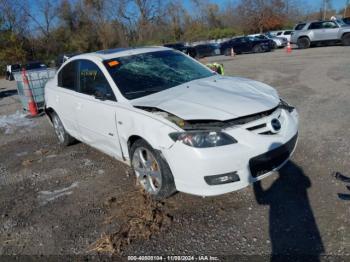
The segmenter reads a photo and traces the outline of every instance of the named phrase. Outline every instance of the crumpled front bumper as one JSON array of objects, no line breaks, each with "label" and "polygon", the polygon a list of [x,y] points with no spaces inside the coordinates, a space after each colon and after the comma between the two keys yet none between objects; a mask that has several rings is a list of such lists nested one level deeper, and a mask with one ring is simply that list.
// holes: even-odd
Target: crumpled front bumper
[{"label": "crumpled front bumper", "polygon": [[[264,169],[258,176],[252,174],[251,160],[266,153],[280,148],[297,136],[298,130],[298,114],[296,110],[291,113],[285,110],[280,110],[280,114],[282,126],[278,133],[268,135],[262,134],[258,134],[257,131],[252,132],[243,126],[228,128],[223,131],[235,138],[238,142],[234,144],[224,146],[209,148],[194,148],[186,145],[180,142],[176,142],[171,148],[162,150],[163,155],[167,161],[173,174],[177,190],[186,193],[203,196],[211,196],[223,194],[241,189],[256,181],[264,178],[272,174],[272,171],[277,169],[287,162],[294,150],[296,144],[296,140],[290,151],[283,160],[278,162],[279,166],[271,166],[272,169],[264,173]],[[240,181],[217,185],[208,185],[203,177],[230,173],[237,172]],[[262,121],[268,123],[277,115],[272,115],[256,121],[258,125]]]}]

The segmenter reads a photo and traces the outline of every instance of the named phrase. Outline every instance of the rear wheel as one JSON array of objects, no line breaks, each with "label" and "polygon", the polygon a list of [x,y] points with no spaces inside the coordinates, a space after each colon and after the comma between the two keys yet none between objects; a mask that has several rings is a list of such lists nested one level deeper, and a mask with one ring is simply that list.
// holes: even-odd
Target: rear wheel
[{"label": "rear wheel", "polygon": [[301,37],[303,38],[299,38],[297,42],[297,44],[298,48],[303,49],[309,48],[311,44],[310,40],[306,37]]},{"label": "rear wheel", "polygon": [[139,139],[133,143],[130,149],[131,161],[131,165],[135,175],[138,182],[144,190],[154,198],[160,200],[168,197],[173,194],[176,190],[174,181],[173,176],[169,167],[166,161],[162,157],[159,152],[153,149],[145,140]]},{"label": "rear wheel", "polygon": [[53,125],[55,132],[60,144],[66,146],[70,145],[71,144],[75,141],[75,139],[67,133],[60,119],[57,114],[53,112],[52,114],[51,112],[51,117]]},{"label": "rear wheel", "polygon": [[345,46],[350,46],[350,33],[343,35],[342,40],[342,44]]}]

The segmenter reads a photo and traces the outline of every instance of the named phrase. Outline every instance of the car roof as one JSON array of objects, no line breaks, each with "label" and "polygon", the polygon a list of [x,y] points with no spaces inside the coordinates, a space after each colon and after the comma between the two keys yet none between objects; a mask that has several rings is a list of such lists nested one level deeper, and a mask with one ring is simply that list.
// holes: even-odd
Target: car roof
[{"label": "car roof", "polygon": [[75,56],[68,60],[72,61],[78,59],[83,59],[98,60],[102,61],[111,59],[119,57],[133,55],[152,52],[169,50],[173,50],[173,49],[165,47],[159,46],[154,46],[150,47],[128,48],[119,48],[104,50],[102,50],[95,52],[90,53],[82,54]]}]

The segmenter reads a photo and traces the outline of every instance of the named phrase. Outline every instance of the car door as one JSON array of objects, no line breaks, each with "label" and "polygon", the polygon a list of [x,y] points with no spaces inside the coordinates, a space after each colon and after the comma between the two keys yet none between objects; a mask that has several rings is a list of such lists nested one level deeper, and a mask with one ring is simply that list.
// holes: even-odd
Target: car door
[{"label": "car door", "polygon": [[339,30],[339,27],[335,22],[331,21],[325,21],[323,22],[322,23],[322,40],[333,40],[337,39]]},{"label": "car door", "polygon": [[254,44],[253,38],[245,37],[241,39],[242,43],[242,48],[243,52],[251,52],[253,48],[255,43]]},{"label": "car door", "polygon": [[311,23],[308,29],[309,30],[311,30],[311,41],[322,41],[324,38],[323,34],[324,34],[322,27],[322,22],[315,22]]},{"label": "car door", "polygon": [[56,112],[60,118],[67,132],[71,135],[80,140],[80,134],[76,116],[76,104],[75,99],[77,94],[77,67],[78,63],[75,61],[71,61],[62,67],[62,69],[58,73],[57,80],[57,88],[54,94],[53,101],[54,99],[54,107]]},{"label": "car door", "polygon": [[98,65],[89,60],[79,60],[78,69],[79,93],[79,97],[76,102],[78,123],[81,134],[81,137],[84,142],[118,159],[122,159],[122,153],[117,130],[116,119],[116,109],[117,103],[115,95],[104,74]]},{"label": "car door", "polygon": [[234,51],[239,53],[246,52],[245,49],[246,51],[246,47],[245,42],[242,41],[243,38],[238,38],[233,40],[233,45]]}]

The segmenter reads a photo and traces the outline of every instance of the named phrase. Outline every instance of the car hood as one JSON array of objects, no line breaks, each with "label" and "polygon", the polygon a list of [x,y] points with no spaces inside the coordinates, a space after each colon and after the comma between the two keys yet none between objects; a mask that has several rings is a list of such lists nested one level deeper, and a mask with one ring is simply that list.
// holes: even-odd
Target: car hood
[{"label": "car hood", "polygon": [[185,120],[218,120],[223,121],[249,115],[269,110],[277,106],[280,101],[276,90],[265,84],[255,81],[243,78],[231,77],[215,76],[211,77],[192,81],[160,92],[130,101],[133,106],[150,107],[157,108],[177,116]]}]

